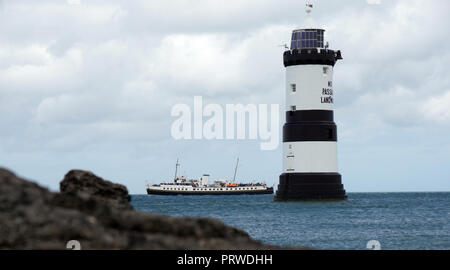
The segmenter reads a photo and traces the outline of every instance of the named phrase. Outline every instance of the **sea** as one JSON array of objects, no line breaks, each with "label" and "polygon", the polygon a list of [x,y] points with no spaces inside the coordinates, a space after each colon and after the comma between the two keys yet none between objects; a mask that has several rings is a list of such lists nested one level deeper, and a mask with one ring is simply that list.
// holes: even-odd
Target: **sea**
[{"label": "sea", "polygon": [[177,217],[208,217],[222,220],[226,224],[244,230],[254,239],[264,243],[282,246],[302,246],[330,250],[357,250],[374,249],[397,250],[450,250],[450,192],[438,192],[436,193],[349,193],[347,202],[275,202],[273,195],[194,196],[161,196],[133,195],[131,203],[139,211]]}]

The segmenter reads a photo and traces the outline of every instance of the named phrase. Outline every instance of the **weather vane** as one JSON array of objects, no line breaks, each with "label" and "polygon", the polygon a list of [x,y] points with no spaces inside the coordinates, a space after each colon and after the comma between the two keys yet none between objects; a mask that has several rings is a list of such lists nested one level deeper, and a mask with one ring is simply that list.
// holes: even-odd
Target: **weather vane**
[{"label": "weather vane", "polygon": [[306,13],[309,14],[312,12],[313,4],[310,3],[310,0],[306,0]]}]

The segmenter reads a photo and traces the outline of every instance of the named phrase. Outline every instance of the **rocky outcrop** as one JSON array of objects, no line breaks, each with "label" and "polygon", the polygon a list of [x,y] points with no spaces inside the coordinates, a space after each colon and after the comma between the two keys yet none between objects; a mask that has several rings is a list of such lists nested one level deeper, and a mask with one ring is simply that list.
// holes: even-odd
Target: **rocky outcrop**
[{"label": "rocky outcrop", "polygon": [[83,196],[84,193],[89,196],[95,196],[99,200],[103,201],[114,207],[126,208],[127,209],[132,209],[130,202],[131,198],[126,187],[122,185],[113,183],[96,176],[92,172],[77,170],[70,170],[65,176],[63,180],[60,184],[60,190],[62,194],[75,195]]},{"label": "rocky outcrop", "polygon": [[21,178],[8,170],[0,169],[0,249],[66,249],[66,245],[69,240],[77,240],[81,245],[81,249],[271,249],[277,247],[267,246],[251,239],[247,233],[239,229],[224,225],[221,221],[212,219],[182,218],[175,218],[144,213],[133,210],[129,202],[130,197],[126,188],[102,179],[89,172],[81,171],[70,171],[61,183],[61,193],[52,192],[34,183]]}]

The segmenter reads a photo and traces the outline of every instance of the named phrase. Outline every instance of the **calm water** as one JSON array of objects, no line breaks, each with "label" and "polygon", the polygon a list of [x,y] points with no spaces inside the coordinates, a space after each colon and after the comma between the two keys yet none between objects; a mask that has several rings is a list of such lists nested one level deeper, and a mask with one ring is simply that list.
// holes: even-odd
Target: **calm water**
[{"label": "calm water", "polygon": [[309,246],[321,249],[365,249],[368,240],[376,240],[380,242],[382,249],[450,249],[450,192],[445,193],[349,193],[349,201],[334,203],[287,203],[273,202],[273,195],[206,196],[194,196],[190,197],[180,196],[175,197],[138,195],[132,196],[132,204],[137,210],[159,214],[174,216],[189,216],[218,218],[227,224],[247,231],[252,237],[265,243],[281,245]]}]

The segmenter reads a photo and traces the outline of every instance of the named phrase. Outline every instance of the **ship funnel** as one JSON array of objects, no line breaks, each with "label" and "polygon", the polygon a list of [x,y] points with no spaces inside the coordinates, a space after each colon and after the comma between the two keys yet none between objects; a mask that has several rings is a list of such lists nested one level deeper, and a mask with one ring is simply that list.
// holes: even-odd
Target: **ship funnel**
[{"label": "ship funnel", "polygon": [[204,174],[201,178],[201,185],[203,186],[207,186],[209,184],[209,180],[210,176],[209,174]]}]

